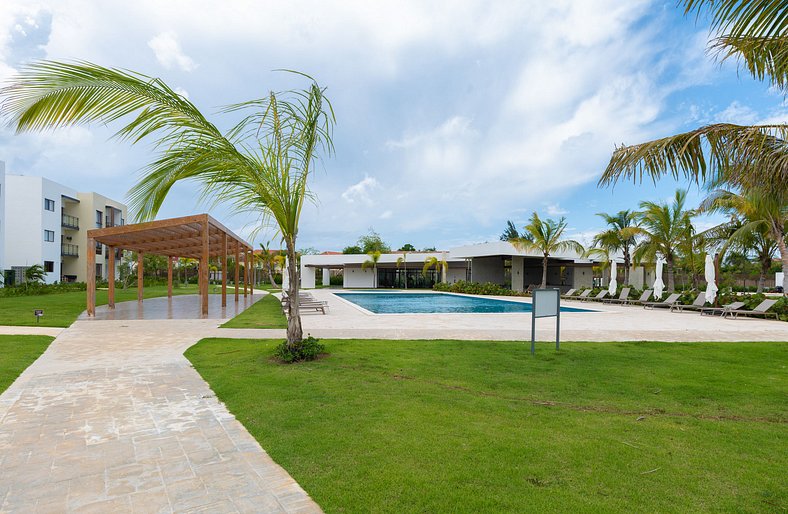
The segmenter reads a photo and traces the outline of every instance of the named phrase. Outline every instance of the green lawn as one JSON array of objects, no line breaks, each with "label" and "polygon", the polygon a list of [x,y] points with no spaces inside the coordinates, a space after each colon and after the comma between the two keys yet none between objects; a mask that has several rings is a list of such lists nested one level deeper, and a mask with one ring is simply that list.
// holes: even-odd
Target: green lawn
[{"label": "green lawn", "polygon": [[275,329],[287,327],[287,320],[282,311],[281,304],[277,298],[269,294],[267,295],[237,316],[222,325],[222,328],[270,328]]},{"label": "green lawn", "polygon": [[[29,326],[36,326],[36,320],[33,313],[34,309],[44,309],[44,315],[40,320],[40,326],[55,327],[69,327],[86,308],[86,292],[82,291],[43,295],[14,297],[0,297],[0,325]],[[137,300],[137,288],[131,288],[124,290],[117,288],[116,293],[116,303],[124,301]],[[144,297],[149,298],[167,295],[167,286],[150,286],[144,288]],[[193,294],[198,294],[198,288],[195,284],[172,289],[174,295]],[[96,305],[103,305],[107,303],[107,290],[98,290],[96,294]],[[211,291],[221,291],[217,286],[211,285]]]},{"label": "green lawn", "polygon": [[523,512],[695,511],[783,512],[788,504],[788,343],[564,343],[560,354],[541,344],[532,358],[527,344],[494,342],[342,340],[324,341],[331,356],[314,362],[285,367],[268,359],[277,340],[205,339],[185,353],[220,398],[266,449],[328,512]]},{"label": "green lawn", "polygon": [[42,354],[53,340],[53,337],[45,336],[23,335],[0,335],[0,393],[6,390],[20,374]]}]

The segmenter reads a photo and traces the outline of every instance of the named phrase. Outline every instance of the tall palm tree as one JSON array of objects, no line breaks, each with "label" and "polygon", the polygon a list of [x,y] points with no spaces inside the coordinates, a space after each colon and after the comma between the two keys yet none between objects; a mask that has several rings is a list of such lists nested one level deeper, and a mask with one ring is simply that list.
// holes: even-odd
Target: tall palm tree
[{"label": "tall palm tree", "polygon": [[[128,195],[139,220],[153,220],[174,184],[187,179],[200,184],[202,197],[217,202],[226,202],[239,212],[256,212],[264,222],[273,220],[287,248],[290,298],[297,298],[299,285],[296,252],[296,238],[304,201],[310,197],[307,182],[321,153],[330,155],[333,150],[331,134],[335,118],[331,106],[317,82],[302,73],[311,83],[306,89],[270,94],[264,98],[228,106],[222,111],[242,119],[224,134],[189,101],[160,80],[134,72],[108,68],[85,62],[70,63],[42,61],[27,66],[1,93],[4,109],[19,132],[38,131],[91,122],[107,124],[123,120],[115,137],[133,144],[145,140],[152,141],[157,154]],[[291,348],[301,342],[303,335],[298,302],[289,302],[287,342]]]},{"label": "tall palm tree", "polygon": [[373,288],[378,288],[377,271],[377,266],[382,254],[380,251],[375,250],[368,252],[368,259],[362,263],[362,269],[373,268]]},{"label": "tall palm tree", "polygon": [[[586,249],[583,255],[586,258],[592,258],[598,260],[599,265],[593,266],[594,272],[600,271],[602,275],[602,280],[604,284],[611,267],[612,253],[615,250],[605,246],[598,246],[596,247]],[[612,273],[609,278],[612,279]]]},{"label": "tall palm tree", "polygon": [[631,251],[636,243],[636,236],[639,232],[637,225],[637,217],[636,213],[630,210],[622,210],[615,214],[597,213],[597,215],[603,218],[607,224],[608,228],[594,236],[592,246],[605,249],[610,253],[617,251],[622,251],[624,263],[624,284],[629,285],[631,261]]},{"label": "tall palm tree", "polygon": [[[736,244],[746,243],[748,239],[765,251],[770,247],[766,241],[758,241],[765,238],[772,241],[776,246],[781,258],[783,272],[788,275],[788,245],[786,241],[788,234],[788,189],[779,193],[771,189],[750,190],[742,193],[738,193],[724,189],[716,189],[701,204],[700,209],[704,211],[723,212],[739,216],[741,224],[729,237],[730,242]],[[763,267],[766,257],[761,254],[761,262]]]},{"label": "tall palm tree", "polygon": [[396,265],[398,272],[401,266],[404,268],[405,273],[404,284],[404,288],[407,289],[407,252],[404,252],[403,255],[398,257],[396,261]]},{"label": "tall palm tree", "polygon": [[579,242],[569,239],[562,239],[567,223],[563,216],[557,221],[549,218],[544,220],[540,219],[537,213],[533,212],[528,225],[524,226],[525,232],[521,233],[521,237],[509,240],[515,248],[522,251],[532,251],[541,253],[543,257],[543,264],[541,288],[545,288],[547,284],[547,275],[548,259],[551,254],[562,251],[573,250],[582,255],[585,251],[583,247]]},{"label": "tall palm tree", "polygon": [[678,189],[671,204],[646,201],[640,203],[641,211],[637,214],[643,239],[636,247],[633,257],[637,264],[643,260],[655,261],[658,253],[664,257],[667,269],[668,281],[667,287],[670,292],[675,291],[674,268],[677,260],[680,255],[680,246],[686,239],[688,230],[691,226],[691,219],[695,213],[685,209],[687,190]]},{"label": "tall palm tree", "polygon": [[[607,167],[600,180],[600,185],[608,185],[626,177],[640,182],[644,176],[653,179],[666,175],[676,178],[683,175],[697,182],[720,178],[737,187],[750,188],[766,185],[775,190],[788,190],[788,124],[770,124],[747,126],[721,123],[702,127],[692,131],[640,144],[616,148]],[[711,28],[715,35],[710,46],[720,60],[738,59],[756,79],[768,81],[772,86],[785,93],[788,87],[788,11],[783,0],[683,0],[686,14],[693,12],[700,15],[707,11],[711,16]]]}]

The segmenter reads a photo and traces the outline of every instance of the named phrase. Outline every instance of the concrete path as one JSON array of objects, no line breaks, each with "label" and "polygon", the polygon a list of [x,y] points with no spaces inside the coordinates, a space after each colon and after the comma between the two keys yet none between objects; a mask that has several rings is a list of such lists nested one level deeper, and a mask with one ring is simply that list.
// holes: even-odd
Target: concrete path
[{"label": "concrete path", "polygon": [[285,471],[277,465],[229,412],[182,355],[186,349],[217,326],[217,320],[160,321],[79,321],[59,335],[49,348],[0,398],[0,512],[274,512],[320,512],[319,508]]},{"label": "concrete path", "polygon": [[0,335],[44,335],[53,337],[57,337],[66,328],[50,327],[28,326],[8,326],[0,325]]}]

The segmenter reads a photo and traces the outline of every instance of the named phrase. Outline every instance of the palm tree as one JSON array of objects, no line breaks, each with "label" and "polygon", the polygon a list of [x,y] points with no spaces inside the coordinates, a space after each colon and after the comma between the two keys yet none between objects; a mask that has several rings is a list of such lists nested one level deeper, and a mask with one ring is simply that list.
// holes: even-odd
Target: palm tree
[{"label": "palm tree", "polygon": [[396,263],[397,270],[399,271],[400,267],[403,266],[405,271],[404,288],[407,289],[407,252],[404,252],[403,255],[397,258]]},{"label": "palm tree", "polygon": [[382,255],[380,251],[375,250],[368,253],[369,258],[362,263],[362,269],[373,268],[373,288],[377,288],[377,265]]},{"label": "palm tree", "polygon": [[624,284],[629,285],[631,261],[631,249],[636,245],[636,236],[639,232],[637,225],[637,217],[636,213],[630,210],[622,210],[613,215],[605,213],[597,213],[597,215],[603,218],[608,225],[607,229],[594,236],[592,246],[605,249],[610,253],[617,251],[622,251],[624,263]]},{"label": "palm tree", "polygon": [[510,241],[515,248],[521,251],[532,251],[541,253],[543,257],[543,264],[541,288],[545,288],[547,284],[547,271],[549,255],[562,251],[573,250],[582,255],[585,251],[583,247],[579,242],[568,239],[562,239],[567,223],[563,216],[557,221],[549,218],[544,220],[540,219],[537,213],[533,212],[528,225],[524,226],[525,231],[521,236]]},{"label": "palm tree", "polygon": [[[304,201],[311,196],[307,188],[307,181],[321,152],[333,153],[331,133],[335,118],[330,104],[315,80],[301,73],[312,83],[305,89],[270,94],[264,98],[228,106],[222,112],[241,117],[240,121],[224,134],[189,101],[160,80],[137,73],[107,68],[85,62],[69,63],[42,61],[27,66],[2,92],[4,109],[19,132],[40,131],[88,122],[111,123],[126,118],[115,137],[135,143],[144,139],[153,141],[157,154],[129,195],[138,220],[153,219],[174,184],[184,180],[199,182],[203,199],[228,203],[239,212],[256,212],[263,222],[273,220],[287,248],[290,298],[297,298],[299,285],[296,252],[296,238]],[[291,348],[301,342],[303,335],[298,302],[289,302],[288,313],[287,344]]]},{"label": "palm tree", "polygon": [[31,266],[26,268],[24,273],[25,279],[25,284],[36,284],[43,283],[46,277],[46,273],[43,266],[39,264],[35,264]]},{"label": "palm tree", "polygon": [[[603,283],[608,271],[611,267],[610,263],[613,259],[611,253],[615,250],[604,246],[599,246],[597,247],[589,248],[584,252],[583,257],[588,258],[593,258],[599,261],[599,266],[593,266],[594,272],[601,271]],[[612,274],[610,278],[612,280]]]},{"label": "palm tree", "polygon": [[434,268],[438,275],[438,282],[445,281],[445,274],[448,267],[448,263],[442,253],[441,258],[433,256],[425,259],[425,260],[422,272],[423,275],[426,279],[429,270]]},{"label": "palm tree", "polygon": [[679,254],[679,247],[686,239],[688,230],[691,226],[691,219],[695,213],[684,209],[687,194],[687,190],[677,189],[672,204],[644,201],[639,204],[642,211],[638,213],[638,220],[640,224],[640,232],[644,239],[637,245],[633,257],[635,261],[639,263],[643,260],[655,261],[658,253],[663,256],[666,263],[668,279],[667,287],[670,292],[675,291],[674,267]]},{"label": "palm tree", "polygon": [[[636,145],[617,147],[600,181],[600,185],[609,185],[624,177],[640,182],[645,177],[655,179],[666,174],[675,178],[683,175],[697,182],[721,179],[737,187],[748,188],[768,186],[775,191],[788,190],[788,124],[771,124],[748,126],[721,123],[707,126],[688,132]],[[785,93],[788,86],[788,15],[784,0],[743,1],[739,0],[683,0],[686,14],[693,12],[699,15],[707,8],[711,15],[711,28],[716,34],[710,45],[721,61],[732,58],[739,59],[756,79],[768,81],[771,85]]]},{"label": "palm tree", "polygon": [[260,243],[261,251],[258,258],[267,274],[272,287],[274,288],[278,288],[273,273],[273,267],[275,266],[277,254],[272,254],[270,251],[270,240],[267,244]]},{"label": "palm tree", "polygon": [[[763,252],[767,252],[770,247],[769,240],[776,246],[781,258],[783,272],[788,275],[788,246],[785,239],[788,234],[788,191],[777,192],[771,189],[750,190],[743,193],[738,193],[723,189],[716,189],[701,204],[701,211],[724,212],[738,217],[741,223],[729,236],[728,241],[732,244],[744,245],[749,241],[753,246],[757,247],[763,271],[767,257]],[[769,261],[773,252],[768,257]]]}]

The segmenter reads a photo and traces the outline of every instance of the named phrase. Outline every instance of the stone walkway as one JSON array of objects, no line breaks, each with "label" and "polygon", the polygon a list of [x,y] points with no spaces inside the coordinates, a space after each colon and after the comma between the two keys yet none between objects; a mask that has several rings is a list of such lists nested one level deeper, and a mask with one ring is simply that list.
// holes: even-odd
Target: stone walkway
[{"label": "stone walkway", "polygon": [[216,397],[182,354],[186,349],[217,326],[216,320],[133,322],[105,321],[79,321],[59,335],[49,348],[0,398],[0,512],[279,512],[321,512],[318,507],[283,468],[277,465]]}]

